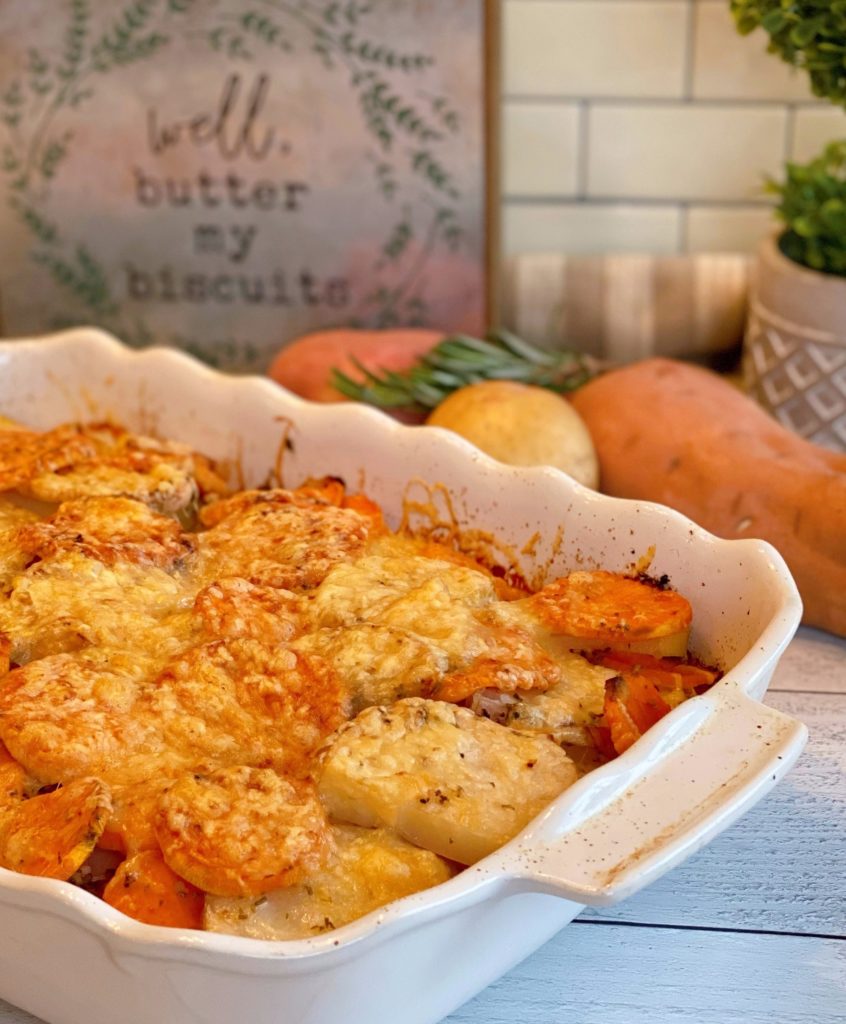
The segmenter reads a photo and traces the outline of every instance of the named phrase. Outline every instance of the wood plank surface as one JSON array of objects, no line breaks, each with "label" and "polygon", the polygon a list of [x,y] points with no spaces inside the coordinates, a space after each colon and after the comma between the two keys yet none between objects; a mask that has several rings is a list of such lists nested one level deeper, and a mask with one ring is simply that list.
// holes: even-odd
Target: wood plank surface
[{"label": "wood plank surface", "polygon": [[780,690],[846,693],[846,640],[818,630],[801,627],[777,667],[769,690]]},{"label": "wood plank surface", "polygon": [[[846,641],[802,628],[780,664],[766,702],[806,722],[810,731],[809,745],[793,772],[768,798],[699,854],[645,891],[619,906],[585,913],[536,954],[449,1018],[447,1024],[842,1024],[846,1019],[846,680]],[[0,1001],[0,1024],[37,1024],[34,1018]]]},{"label": "wood plank surface", "polygon": [[846,936],[846,694],[770,692],[766,702],[808,724],[810,740],[796,767],[773,792],[732,827],[689,860],[628,901],[600,911],[586,910],[584,916],[609,920]]},{"label": "wood plank surface", "polygon": [[587,911],[536,954],[449,1018],[448,1024],[728,1024],[842,1024],[846,1019],[846,761],[846,641],[803,627],[785,654],[776,673],[766,702],[806,722],[810,733],[809,744],[793,772],[767,799],[696,856],[629,901],[602,911]]},{"label": "wood plank surface", "polygon": [[840,940],[657,928],[573,923],[524,963],[447,1019],[449,1024],[842,1024],[846,1017],[846,942]]}]

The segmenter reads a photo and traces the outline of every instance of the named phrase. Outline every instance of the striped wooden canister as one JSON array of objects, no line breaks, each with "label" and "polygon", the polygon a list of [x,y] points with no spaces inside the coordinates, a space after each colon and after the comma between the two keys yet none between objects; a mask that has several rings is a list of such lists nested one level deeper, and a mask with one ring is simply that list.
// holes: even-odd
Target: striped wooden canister
[{"label": "striped wooden canister", "polygon": [[528,340],[549,348],[569,347],[622,364],[653,355],[695,359],[721,366],[738,351],[742,341],[749,277],[750,258],[741,254],[708,254],[681,256],[659,256],[647,254],[613,254],[594,256],[575,256],[559,253],[520,253],[505,263],[502,287],[502,322]]}]

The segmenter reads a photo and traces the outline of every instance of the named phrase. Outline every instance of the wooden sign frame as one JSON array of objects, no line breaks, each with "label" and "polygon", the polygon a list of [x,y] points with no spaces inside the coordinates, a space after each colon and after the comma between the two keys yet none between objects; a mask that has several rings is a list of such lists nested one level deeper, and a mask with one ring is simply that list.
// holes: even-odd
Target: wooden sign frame
[{"label": "wooden sign frame", "polygon": [[[180,237],[173,226],[180,217],[185,224],[185,210],[167,210],[172,219],[163,229],[157,244],[154,218],[164,214],[168,197],[163,190],[176,180],[155,174],[174,155],[168,148],[178,149],[192,131],[197,147],[210,142],[216,117],[219,127],[230,108],[240,103],[239,124],[241,151],[228,154],[233,160],[238,157],[259,159],[263,138],[257,116],[267,97],[267,80],[260,75],[251,81],[228,78],[214,108],[179,119],[148,110],[145,151],[154,173],[132,156],[126,156],[127,167],[120,170],[126,180],[135,175],[134,184],[122,183],[124,206],[115,200],[114,172],[109,186],[108,140],[109,126],[104,124],[99,138],[97,120],[102,114],[103,72],[108,71],[117,85],[108,87],[115,90],[114,108],[133,118],[135,137],[118,137],[111,158],[117,167],[123,151],[129,153],[138,142],[140,117],[134,94],[125,87],[121,77],[131,76],[142,59],[153,54],[166,37],[167,25],[157,25],[149,12],[160,7],[172,19],[194,17],[188,12],[198,0],[156,0],[139,4],[126,0],[117,6],[93,0],[64,0],[63,9],[70,19],[68,25],[48,27],[28,0],[8,0],[0,14],[0,169],[10,183],[10,190],[0,198],[14,207],[15,223],[3,225],[4,211],[0,210],[0,224],[9,242],[5,267],[0,262],[0,286],[4,286],[5,295],[0,292],[0,333],[31,334],[79,323],[90,323],[105,327],[135,346],[153,343],[178,344],[191,350],[191,338],[180,337],[179,330],[161,331],[161,303],[173,302],[172,310],[185,301],[185,288],[208,288],[185,254],[188,248],[185,229]],[[476,303],[477,314],[454,318],[442,312],[455,307],[434,302],[432,309],[440,314],[426,326],[479,331],[496,322],[499,263],[499,3],[495,0],[465,0],[461,47],[452,52],[445,45],[439,49],[434,44],[440,31],[436,17],[430,17],[430,8],[423,7],[431,35],[418,47],[422,53],[427,45],[436,56],[431,65],[443,58],[444,68],[461,55],[466,69],[464,91],[443,94],[446,102],[452,94],[458,107],[478,125],[462,145],[469,145],[471,136],[479,141],[464,159],[452,158],[452,166],[465,176],[460,182],[462,196],[476,196],[466,209],[484,210],[484,216],[473,214],[467,239],[475,239],[457,270],[443,254],[427,266],[425,285],[435,292],[452,279],[464,280],[463,302]],[[251,258],[261,254],[249,252],[250,232],[264,241],[278,227],[191,223],[191,258],[204,261],[202,269],[209,267],[212,256],[238,261],[246,252]],[[232,7],[232,22],[243,35],[229,35],[220,27],[205,34],[213,36],[214,50],[223,51],[222,59],[227,61],[243,42],[245,26],[269,44],[282,45],[278,27],[252,10],[252,5],[232,4],[230,0],[211,0],[205,7]],[[344,0],[339,4],[328,0],[314,0],[311,6],[350,30],[339,38],[349,38],[351,49],[367,34],[356,35],[355,17],[372,7],[372,0]],[[88,140],[93,162],[97,151],[108,154],[103,163],[102,209],[96,181],[88,183],[87,189],[77,185],[85,170],[84,161],[66,160],[70,149],[77,155],[86,144],[82,139]],[[394,0],[375,0],[386,4],[386,11],[399,20],[391,32],[399,33],[395,51],[388,32],[388,47],[395,55],[388,59],[400,61],[402,53],[412,51],[416,41],[398,28],[403,18],[418,17],[411,2],[406,9]],[[265,183],[259,182],[251,193],[232,191],[225,197],[230,205],[244,205],[247,196],[256,208],[249,211],[255,221],[271,221],[258,208],[262,202],[275,202]],[[143,257],[153,251],[172,253],[183,276],[178,280],[182,291],[178,291],[167,267],[155,278],[156,266],[145,265]],[[219,201],[222,193],[213,189],[207,174],[203,193],[203,174],[190,167],[191,154],[185,154],[186,166],[194,174],[196,205],[204,198],[206,206]],[[216,361],[225,368],[258,369],[267,361],[268,350],[253,356],[251,364],[234,351]],[[52,102],[56,108],[38,125],[26,105],[30,98],[26,93],[33,90],[44,96],[41,114]],[[481,109],[472,105],[466,84],[478,74],[477,67],[482,71]],[[106,235],[105,223],[112,236],[125,232],[124,247],[104,245],[101,252],[96,246]],[[48,321],[45,315],[63,304],[55,297],[64,287],[68,293],[68,309]],[[179,63],[175,71],[167,64],[155,70],[160,82],[171,74],[170,82],[178,82]],[[289,193],[280,193],[293,210],[301,198],[296,183],[291,183]],[[428,110],[429,124],[437,125],[437,117],[453,116],[445,106]],[[287,283],[277,280],[275,294],[280,305],[291,302],[286,293]],[[85,123],[89,95],[99,89],[93,120]],[[483,27],[477,44],[478,66],[473,55],[473,30],[468,27],[479,23]],[[111,272],[120,260],[124,276],[115,284],[104,270]],[[152,312],[153,330],[138,313],[139,303]],[[64,197],[64,206],[41,201],[52,192]],[[225,253],[221,244],[227,232],[233,232],[233,248]],[[78,72],[84,61],[93,67],[84,83]],[[221,302],[226,296],[220,274],[220,288],[210,298]],[[439,173],[436,144],[431,179],[436,180]],[[362,50],[364,62],[380,55],[371,50]],[[469,252],[477,267],[477,282],[474,286]],[[26,143],[17,150],[8,143],[17,137]],[[452,17],[457,9],[450,0],[437,0],[449,4],[447,13]],[[283,0],[275,0],[266,6],[292,7]],[[3,23],[11,14],[13,31],[5,31]],[[312,229],[312,237],[319,237],[320,220]],[[401,311],[392,315],[398,324],[406,314]],[[222,189],[225,178],[221,175],[213,188]],[[9,79],[8,70],[14,63],[16,79]],[[303,293],[310,302],[317,303],[303,285]],[[372,325],[391,326],[390,314],[384,321]],[[55,102],[57,96],[65,101],[62,111]],[[465,207],[453,203],[460,218]],[[98,176],[98,165],[94,162],[91,178]],[[23,41],[29,42],[28,31],[34,44],[24,49]],[[424,240],[420,229],[416,245],[421,246]],[[143,75],[137,77],[143,91],[145,83]],[[198,28],[203,22],[182,22]],[[38,263],[39,271],[23,264]],[[81,199],[77,204],[74,189],[78,189]],[[174,28],[170,36],[176,41],[178,32]],[[82,212],[74,223],[74,209]],[[29,232],[22,244],[21,231]],[[452,31],[444,30],[447,42]],[[482,154],[477,162],[471,153]],[[339,312],[338,325],[345,323]],[[331,322],[312,326],[334,326]],[[350,29],[342,20],[349,17]],[[27,129],[34,138],[25,138]],[[183,171],[175,160],[170,163]],[[119,126],[112,134],[120,136]],[[133,160],[138,166],[128,169]],[[343,237],[336,244],[344,246]],[[208,352],[194,353],[208,357]]]}]

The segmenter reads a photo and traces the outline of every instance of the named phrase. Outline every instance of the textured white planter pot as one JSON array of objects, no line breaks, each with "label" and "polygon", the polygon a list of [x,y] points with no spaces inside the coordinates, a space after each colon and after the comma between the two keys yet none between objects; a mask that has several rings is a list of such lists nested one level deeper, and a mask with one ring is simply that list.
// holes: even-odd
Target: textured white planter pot
[{"label": "textured white planter pot", "polygon": [[804,268],[782,255],[775,234],[761,243],[754,269],[744,347],[744,376],[748,391],[784,425],[814,442],[836,450],[846,451],[846,279]]}]

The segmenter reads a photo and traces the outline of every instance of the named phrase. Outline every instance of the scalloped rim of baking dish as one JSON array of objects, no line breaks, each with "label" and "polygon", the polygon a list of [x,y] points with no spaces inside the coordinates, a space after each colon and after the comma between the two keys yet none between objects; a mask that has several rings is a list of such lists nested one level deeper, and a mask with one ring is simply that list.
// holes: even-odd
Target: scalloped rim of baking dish
[{"label": "scalloped rim of baking dish", "polygon": [[[595,814],[603,792],[634,787],[640,773],[684,742],[689,723],[708,714],[716,715],[733,692],[747,695],[764,684],[799,624],[802,602],[781,556],[763,540],[721,540],[673,510],[651,503],[610,498],[587,489],[559,471],[547,467],[517,468],[495,462],[462,439],[440,428],[403,425],[373,409],[348,403],[324,406],[301,399],[264,378],[227,376],[199,363],[186,354],[170,349],[130,350],[101,330],[82,328],[47,337],[0,341],[0,367],[29,353],[68,348],[113,361],[116,374],[122,363],[137,362],[194,376],[199,385],[242,389],[245,395],[261,393],[281,406],[309,416],[338,418],[352,427],[358,422],[403,439],[423,430],[451,457],[482,465],[513,486],[531,481],[568,499],[617,507],[622,512],[641,510],[674,520],[689,532],[698,550],[718,549],[767,561],[780,597],[774,614],[753,645],[708,694],[692,699],[670,713],[622,757],[589,773],[552,803],[513,840],[484,860],[438,886],[398,900],[330,933],[299,940],[269,940],[147,925],[128,918],[94,896],[66,882],[30,877],[0,868],[0,904],[10,902],[78,922],[83,928],[109,939],[115,951],[206,965],[248,973],[264,973],[283,962],[306,970],[315,957],[340,958],[431,919],[490,898],[497,890],[531,889],[520,869],[544,830],[574,829]],[[650,880],[690,853],[746,808],[739,805],[715,828],[700,831],[691,842],[678,844],[648,873]],[[779,775],[785,772],[805,741],[798,735]],[[598,890],[582,900],[599,903],[616,901]]]}]

